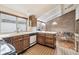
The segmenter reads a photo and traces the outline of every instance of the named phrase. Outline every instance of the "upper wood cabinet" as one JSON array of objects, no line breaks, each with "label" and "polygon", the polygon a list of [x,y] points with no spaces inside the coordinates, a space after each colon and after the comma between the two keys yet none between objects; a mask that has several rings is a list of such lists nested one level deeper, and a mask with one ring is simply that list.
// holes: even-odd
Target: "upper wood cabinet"
[{"label": "upper wood cabinet", "polygon": [[31,15],[30,17],[29,15],[29,20],[30,26],[34,27],[37,26],[37,17],[36,19],[35,15]]}]

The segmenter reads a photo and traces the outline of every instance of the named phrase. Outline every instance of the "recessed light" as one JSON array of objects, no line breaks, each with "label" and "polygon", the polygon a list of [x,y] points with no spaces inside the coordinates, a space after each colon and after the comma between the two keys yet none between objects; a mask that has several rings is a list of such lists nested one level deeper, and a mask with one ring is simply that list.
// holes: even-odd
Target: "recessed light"
[{"label": "recessed light", "polygon": [[45,23],[43,23],[41,24],[45,26]]},{"label": "recessed light", "polygon": [[54,22],[51,24],[56,25],[57,25],[57,22]]}]

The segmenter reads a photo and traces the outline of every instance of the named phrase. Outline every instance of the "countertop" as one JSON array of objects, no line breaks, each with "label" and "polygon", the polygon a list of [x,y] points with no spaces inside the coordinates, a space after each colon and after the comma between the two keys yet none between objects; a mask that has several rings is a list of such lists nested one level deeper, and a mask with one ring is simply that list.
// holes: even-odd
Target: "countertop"
[{"label": "countertop", "polygon": [[0,34],[0,39],[3,38],[15,36],[27,34],[39,33],[45,33],[56,34],[56,32],[52,32],[46,31],[36,31],[34,32],[27,32],[15,33],[4,34]]},{"label": "countertop", "polygon": [[0,34],[0,38],[3,38],[15,36],[27,34],[38,33],[36,32],[23,32],[19,33],[14,33],[4,34]]},{"label": "countertop", "polygon": [[37,31],[37,33],[45,33],[56,34],[57,32],[45,31]]}]

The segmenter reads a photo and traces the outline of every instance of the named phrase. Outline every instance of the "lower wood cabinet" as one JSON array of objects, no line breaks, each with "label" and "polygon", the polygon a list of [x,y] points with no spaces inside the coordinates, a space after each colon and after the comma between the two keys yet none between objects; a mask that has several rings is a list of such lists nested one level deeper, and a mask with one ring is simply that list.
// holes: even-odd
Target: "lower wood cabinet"
[{"label": "lower wood cabinet", "polygon": [[4,40],[9,43],[13,45],[15,48],[17,53],[19,53],[23,51],[29,47],[30,45],[29,39],[30,41],[29,36],[30,35],[19,35],[21,36],[16,36],[8,38],[5,38]]},{"label": "lower wood cabinet", "polygon": [[37,38],[37,43],[48,46],[54,48],[55,48],[56,44],[55,46],[56,42],[55,34],[43,33],[38,33]]},{"label": "lower wood cabinet", "polygon": [[23,39],[23,50],[27,49],[30,45],[30,39],[29,35],[24,35],[22,39]]},{"label": "lower wood cabinet", "polygon": [[56,44],[56,41],[55,34],[46,34],[46,38],[45,43],[46,45],[51,47],[54,48],[55,48]]},{"label": "lower wood cabinet", "polygon": [[[11,44],[15,47],[17,53],[19,53],[25,50],[30,47],[30,36],[27,34],[23,35],[20,35],[12,37],[6,38],[4,38],[5,41]],[[39,33],[37,35],[37,43],[48,46],[53,48],[54,46],[55,48],[56,40],[55,35],[53,34]]]},{"label": "lower wood cabinet", "polygon": [[43,33],[38,33],[37,36],[37,43],[42,44],[44,45],[45,43],[45,34]]}]

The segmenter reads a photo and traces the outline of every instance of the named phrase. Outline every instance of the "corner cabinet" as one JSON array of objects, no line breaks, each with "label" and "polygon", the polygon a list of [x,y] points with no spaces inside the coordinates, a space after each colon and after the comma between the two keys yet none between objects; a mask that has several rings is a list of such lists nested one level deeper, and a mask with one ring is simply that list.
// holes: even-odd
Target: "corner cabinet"
[{"label": "corner cabinet", "polygon": [[34,27],[37,26],[37,17],[36,19],[35,15],[31,15],[30,17],[29,15],[29,22],[30,26]]}]

